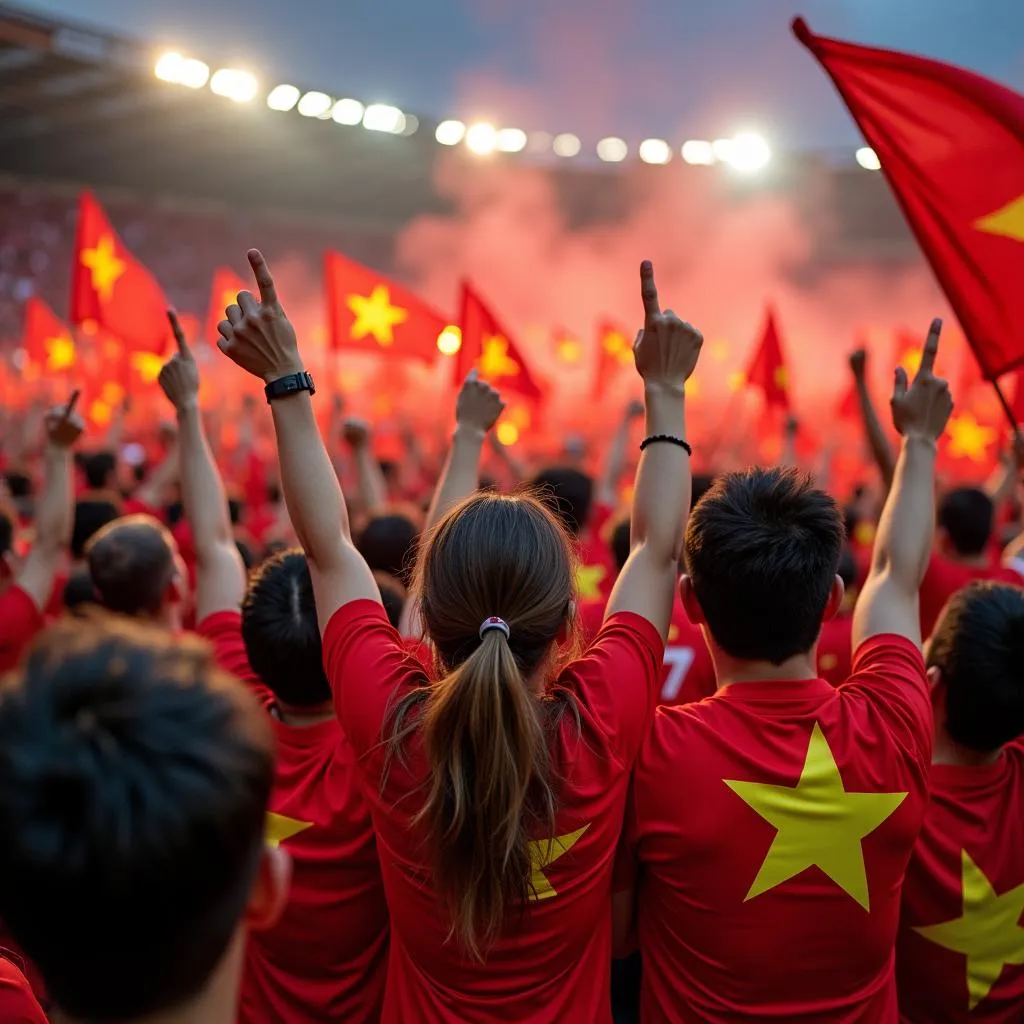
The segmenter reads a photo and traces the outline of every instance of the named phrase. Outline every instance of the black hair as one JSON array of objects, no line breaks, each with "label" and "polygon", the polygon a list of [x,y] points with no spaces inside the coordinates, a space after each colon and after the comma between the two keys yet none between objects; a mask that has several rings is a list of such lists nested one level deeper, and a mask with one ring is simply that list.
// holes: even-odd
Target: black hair
[{"label": "black hair", "polygon": [[240,540],[236,540],[235,545],[241,558],[246,571],[251,570],[255,564],[255,559],[252,551],[248,544]]},{"label": "black hair", "polygon": [[234,526],[238,526],[241,522],[244,506],[244,502],[234,498],[228,498],[228,508],[230,523]]},{"label": "black hair", "polygon": [[321,642],[310,574],[305,554],[300,549],[291,549],[265,560],[252,574],[242,606],[242,634],[250,666],[258,677],[283,703],[299,708],[325,703],[331,699],[331,690],[324,668]]},{"label": "black hair", "polygon": [[1024,588],[990,582],[975,582],[953,595],[943,611],[930,640],[927,659],[928,666],[940,669],[946,692],[946,730],[955,742],[978,752],[992,752],[1024,733]]},{"label": "black hair", "polygon": [[24,473],[14,470],[10,470],[5,473],[5,477],[8,490],[12,498],[17,500],[31,497],[33,493],[33,487],[31,477]]},{"label": "black hair", "polygon": [[790,469],[753,469],[720,477],[690,514],[685,542],[685,560],[695,594],[715,642],[731,657],[751,661],[767,661],[777,666],[795,655],[808,652],[817,640],[844,544],[843,521],[837,504],[828,494],[814,487],[809,477]]},{"label": "black hair", "polygon": [[573,467],[552,467],[542,471],[533,479],[531,486],[554,510],[571,534],[578,537],[588,524],[593,499],[594,487],[593,478]]},{"label": "black hair", "polygon": [[71,546],[72,557],[77,561],[85,557],[85,549],[91,538],[101,529],[118,518],[119,511],[116,505],[109,501],[101,500],[80,500],[75,504]]},{"label": "black hair", "polygon": [[97,606],[97,600],[91,576],[87,569],[78,569],[68,578],[63,591],[63,604],[66,611],[77,612],[87,607]]},{"label": "black hair", "polygon": [[356,546],[371,569],[392,575],[404,583],[408,581],[412,570],[419,530],[408,516],[396,513],[375,516],[367,523],[356,540]]},{"label": "black hair", "polygon": [[618,521],[611,534],[610,545],[613,556],[619,572],[623,570],[631,550],[631,522],[628,516]]},{"label": "black hair", "polygon": [[86,546],[86,556],[91,577],[99,602],[108,610],[127,615],[152,614],[158,611],[163,603],[167,588],[177,570],[175,559],[175,544],[168,530],[152,516],[140,514],[123,517],[110,523],[95,534]]},{"label": "black hair", "polygon": [[116,473],[117,462],[116,455],[110,451],[101,451],[86,455],[82,461],[82,467],[88,487],[94,490],[113,488],[116,483],[112,476]]},{"label": "black hair", "polygon": [[983,553],[991,538],[995,515],[995,508],[992,500],[982,489],[971,487],[961,487],[950,491],[940,500],[937,518],[938,525],[944,529],[957,553],[963,556],[975,556]]},{"label": "black hair", "polygon": [[405,589],[399,581],[384,573],[378,572],[374,574],[377,583],[382,602],[390,624],[397,629],[399,626],[407,597]]},{"label": "black hair", "polygon": [[5,512],[0,512],[0,556],[5,555],[12,551],[14,536],[14,525],[10,517]]}]

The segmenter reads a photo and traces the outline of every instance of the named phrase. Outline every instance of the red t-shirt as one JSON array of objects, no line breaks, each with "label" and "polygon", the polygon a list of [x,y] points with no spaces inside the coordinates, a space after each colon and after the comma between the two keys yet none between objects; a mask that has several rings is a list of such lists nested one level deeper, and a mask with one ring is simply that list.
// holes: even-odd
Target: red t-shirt
[{"label": "red t-shirt", "polygon": [[1015,569],[1002,566],[995,561],[989,566],[966,566],[933,553],[920,590],[920,609],[922,638],[930,637],[945,605],[952,595],[976,580],[990,580],[1024,586],[1024,577]]},{"label": "red t-shirt", "polygon": [[22,971],[9,959],[0,952],[0,1020],[5,1024],[47,1024],[47,1018],[35,996],[29,983]]},{"label": "red t-shirt", "polygon": [[[379,1020],[386,974],[388,918],[374,833],[356,769],[354,753],[335,719],[304,726],[291,726],[274,717],[271,691],[259,685],[258,692],[271,714],[276,743],[276,775],[268,812],[268,840],[288,851],[294,871],[283,917],[268,931],[249,933],[239,1012],[239,1024],[318,1024],[326,1019],[365,1024]],[[243,679],[253,681],[240,632],[240,614],[222,611],[205,619],[197,631],[214,643],[219,665]]]},{"label": "red t-shirt", "polygon": [[852,669],[852,614],[842,613],[823,623],[817,651],[819,674],[834,686],[838,686],[850,676]]},{"label": "red t-shirt", "polygon": [[44,617],[28,593],[15,584],[11,584],[0,596],[0,673],[8,671],[16,665],[25,649],[44,626]]},{"label": "red t-shirt", "polygon": [[613,555],[603,533],[613,514],[613,508],[600,504],[594,507],[588,524],[577,541],[578,564],[576,577],[577,591],[580,601],[607,601],[617,575],[617,569]]},{"label": "red t-shirt", "polygon": [[626,841],[640,867],[638,929],[644,963],[641,1013],[643,1022],[785,1021],[789,1024],[893,1024],[897,1019],[893,948],[898,924],[900,883],[924,814],[932,725],[924,663],[919,649],[902,637],[880,636],[867,641],[856,654],[853,676],[838,690],[823,680],[731,684],[699,704],[659,709],[634,771],[633,800],[626,824]]},{"label": "red t-shirt", "polygon": [[562,1024],[610,1024],[611,900],[612,869],[624,811],[629,772],[652,713],[660,681],[663,646],[655,628],[637,616],[623,613],[610,619],[584,657],[565,667],[556,684],[575,698],[582,724],[578,731],[572,715],[564,716],[551,750],[560,775],[556,836],[536,835],[538,865],[532,882],[539,895],[510,925],[481,964],[463,955],[449,938],[450,923],[431,884],[429,858],[422,827],[412,822],[423,802],[422,784],[428,771],[417,740],[409,743],[407,766],[394,760],[384,791],[380,791],[385,751],[379,743],[388,707],[394,698],[428,682],[419,662],[407,653],[380,605],[366,600],[348,603],[336,612],[324,635],[324,655],[339,718],[359,757],[377,836],[392,926],[387,988],[382,1019],[385,1024],[468,1024],[499,1021]]},{"label": "red t-shirt", "polygon": [[1024,753],[1021,741],[1007,747],[998,762],[985,766],[933,765],[931,770],[930,801],[924,826],[909,865],[904,886],[896,964],[901,1018],[907,1024],[1018,1024],[1024,1020]]}]

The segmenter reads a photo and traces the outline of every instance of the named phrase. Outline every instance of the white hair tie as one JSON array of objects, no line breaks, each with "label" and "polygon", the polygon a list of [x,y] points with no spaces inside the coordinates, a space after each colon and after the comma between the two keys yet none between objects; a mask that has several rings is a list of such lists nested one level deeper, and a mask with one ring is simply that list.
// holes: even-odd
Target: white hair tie
[{"label": "white hair tie", "polygon": [[493,630],[497,630],[503,633],[506,639],[510,639],[510,627],[504,620],[496,616],[492,616],[485,620],[480,627],[479,632],[479,636],[482,640],[486,633]]}]

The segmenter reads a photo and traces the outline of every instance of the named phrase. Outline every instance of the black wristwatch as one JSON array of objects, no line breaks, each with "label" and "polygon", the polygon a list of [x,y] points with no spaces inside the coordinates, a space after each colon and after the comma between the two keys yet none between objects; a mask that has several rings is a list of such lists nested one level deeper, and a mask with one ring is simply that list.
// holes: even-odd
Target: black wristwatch
[{"label": "black wristwatch", "polygon": [[308,391],[312,397],[315,393],[315,385],[312,377],[307,371],[288,375],[274,380],[267,384],[265,388],[265,393],[268,404],[278,398],[285,397],[301,391]]}]

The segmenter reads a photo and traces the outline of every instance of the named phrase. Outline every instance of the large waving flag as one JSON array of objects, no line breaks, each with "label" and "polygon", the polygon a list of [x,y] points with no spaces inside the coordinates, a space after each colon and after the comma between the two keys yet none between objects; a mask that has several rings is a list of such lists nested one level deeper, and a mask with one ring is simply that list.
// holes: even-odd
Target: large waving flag
[{"label": "large waving flag", "polygon": [[763,392],[766,408],[777,408],[790,411],[789,378],[774,310],[768,307],[760,341],[752,356],[746,371],[736,382],[742,386],[756,386]]},{"label": "large waving flag", "polygon": [[34,371],[43,374],[67,373],[74,369],[78,361],[76,344],[70,329],[40,298],[32,297],[26,303],[21,346]]},{"label": "large waving flag", "polygon": [[447,325],[445,319],[410,291],[376,272],[336,252],[325,252],[324,269],[328,309],[330,346],[332,351],[351,350],[392,354],[431,363],[438,355],[438,337]]},{"label": "large waving flag", "polygon": [[870,146],[876,151],[882,169],[973,348],[985,377],[991,381],[1024,361],[1024,304],[1021,300],[1021,283],[1024,279],[1024,98],[999,84],[962,69],[917,56],[861,46],[813,35],[801,18],[793,22],[794,33],[827,71]]},{"label": "large waving flag", "polygon": [[[214,273],[205,327],[205,343],[211,346],[218,337],[218,323],[225,319],[225,311],[229,305],[236,304],[238,292],[251,289],[251,282],[246,282],[230,268],[218,267]],[[186,336],[194,340],[194,336],[186,332]]]},{"label": "large waving flag", "polygon": [[491,310],[469,284],[464,281],[462,285],[461,314],[460,322],[462,341],[455,360],[455,379],[458,385],[474,366],[483,378],[505,393],[511,393],[538,403],[543,397],[543,389],[533,376],[519,348]]},{"label": "large waving flag", "polygon": [[600,400],[611,382],[625,367],[634,365],[633,344],[626,331],[619,326],[604,320],[598,327],[598,339],[597,358],[593,383],[592,396],[594,400]]},{"label": "large waving flag", "polygon": [[81,193],[72,279],[70,311],[73,323],[92,321],[120,339],[127,350],[163,353],[171,336],[166,316],[168,300],[150,271],[130,253],[113,229],[103,210],[90,192]]}]

